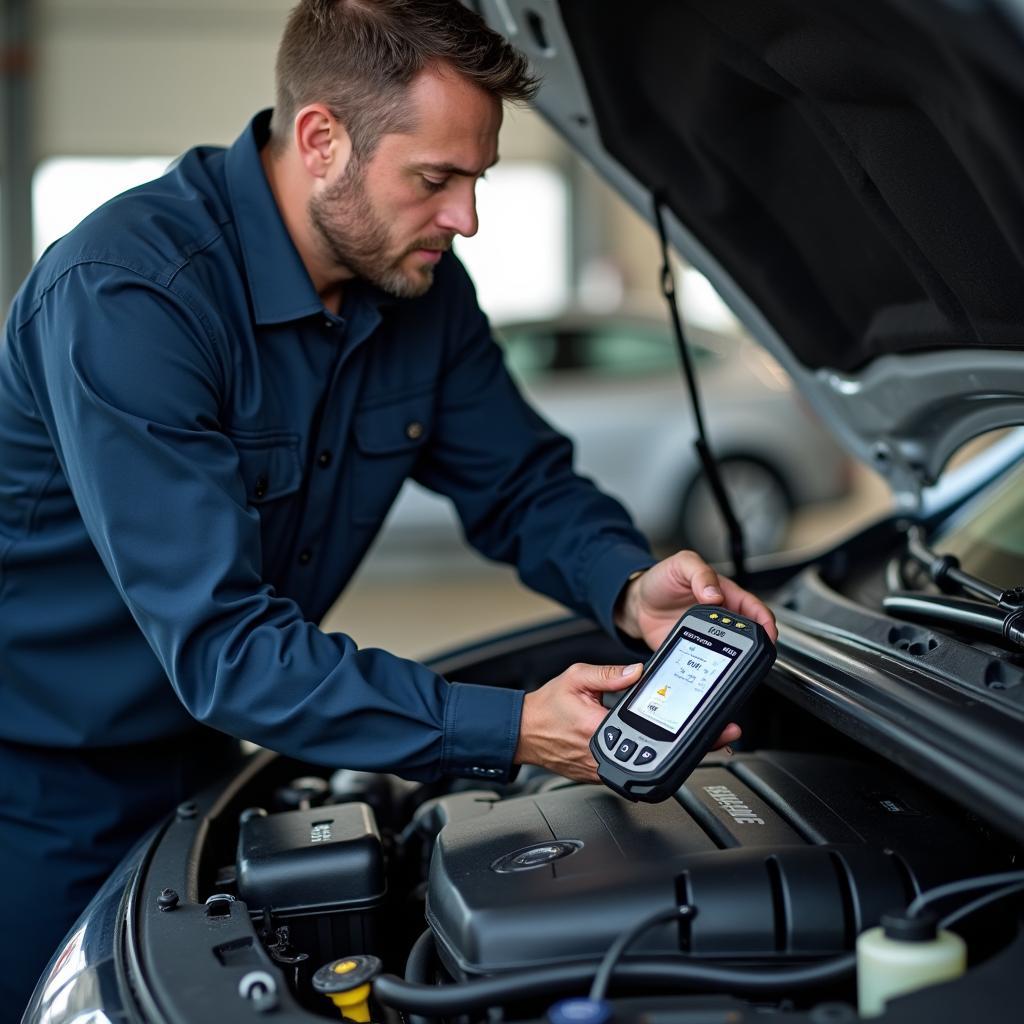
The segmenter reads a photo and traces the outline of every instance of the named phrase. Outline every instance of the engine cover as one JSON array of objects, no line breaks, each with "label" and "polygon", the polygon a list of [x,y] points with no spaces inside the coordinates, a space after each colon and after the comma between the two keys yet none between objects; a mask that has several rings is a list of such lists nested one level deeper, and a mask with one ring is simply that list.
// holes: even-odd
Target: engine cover
[{"label": "engine cover", "polygon": [[825,956],[852,949],[855,936],[889,910],[906,904],[921,889],[985,869],[989,860],[982,843],[937,798],[899,774],[836,757],[765,752],[706,759],[672,801],[651,805],[630,803],[600,786],[575,786],[502,801],[482,800],[453,814],[438,836],[431,864],[427,916],[444,963],[459,978],[599,957],[618,935],[649,913],[684,901],[697,909],[692,920],[651,930],[630,951],[645,954],[688,952],[696,956],[752,962]]}]

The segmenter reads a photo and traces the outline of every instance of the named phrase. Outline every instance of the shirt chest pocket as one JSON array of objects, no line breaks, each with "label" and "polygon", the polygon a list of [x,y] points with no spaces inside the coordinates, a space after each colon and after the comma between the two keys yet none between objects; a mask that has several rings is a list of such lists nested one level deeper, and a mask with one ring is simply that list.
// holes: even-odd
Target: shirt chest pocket
[{"label": "shirt chest pocket", "polygon": [[302,470],[299,454],[299,437],[295,434],[280,432],[233,432],[230,436],[238,454],[239,468],[244,485],[247,504],[258,507],[264,506],[295,493],[301,484]]},{"label": "shirt chest pocket", "polygon": [[353,523],[379,527],[430,436],[434,395],[433,391],[403,400],[357,411],[353,419],[352,432],[355,448],[350,493],[350,512]]}]

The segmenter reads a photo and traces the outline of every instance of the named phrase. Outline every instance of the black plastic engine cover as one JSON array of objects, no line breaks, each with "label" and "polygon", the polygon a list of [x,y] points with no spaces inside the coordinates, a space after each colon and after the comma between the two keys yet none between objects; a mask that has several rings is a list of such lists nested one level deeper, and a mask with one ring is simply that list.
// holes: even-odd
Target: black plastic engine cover
[{"label": "black plastic engine cover", "polygon": [[698,910],[692,921],[651,930],[631,952],[653,954],[688,950],[692,955],[753,961],[824,956],[851,949],[856,935],[888,910],[906,904],[920,889],[985,869],[992,860],[976,837],[921,787],[892,771],[825,756],[763,752],[704,761],[675,799],[656,805],[633,804],[598,786],[580,786],[481,805],[470,820],[453,820],[440,831],[431,864],[427,916],[446,967],[461,978],[600,956],[619,934],[644,916],[676,903],[688,902]]},{"label": "black plastic engine cover", "polygon": [[385,889],[381,841],[371,807],[363,803],[350,803],[250,818],[240,826],[236,866],[239,894],[255,912],[264,909],[280,912],[357,908],[378,903]]}]

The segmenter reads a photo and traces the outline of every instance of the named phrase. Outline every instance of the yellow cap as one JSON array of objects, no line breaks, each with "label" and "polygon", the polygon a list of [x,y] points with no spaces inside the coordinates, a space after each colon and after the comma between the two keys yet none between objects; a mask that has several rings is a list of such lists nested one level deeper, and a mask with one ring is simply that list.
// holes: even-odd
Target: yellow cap
[{"label": "yellow cap", "polygon": [[379,974],[382,966],[379,958],[368,955],[358,955],[338,959],[321,967],[313,976],[313,988],[329,998],[344,1017],[359,1024],[369,1024],[371,1018],[369,1004],[372,980]]},{"label": "yellow cap", "polygon": [[369,1024],[370,1019],[369,1004],[369,999],[371,987],[368,983],[348,992],[329,995],[330,999],[339,1010],[342,1016],[362,1024]]}]

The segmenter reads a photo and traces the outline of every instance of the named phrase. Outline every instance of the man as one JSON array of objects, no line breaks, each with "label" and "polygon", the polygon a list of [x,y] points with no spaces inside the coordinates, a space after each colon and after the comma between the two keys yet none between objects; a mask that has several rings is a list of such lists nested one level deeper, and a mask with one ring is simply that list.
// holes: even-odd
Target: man
[{"label": "man", "polygon": [[304,0],[292,13],[279,51],[277,106],[256,117],[232,148],[190,150],[166,176],[110,202],[47,252],[12,306],[0,359],[0,871],[8,898],[0,1006],[21,1007],[47,955],[132,839],[226,762],[233,735],[321,764],[390,771],[421,780],[447,774],[503,781],[518,763],[534,763],[579,780],[595,778],[587,743],[603,713],[599,694],[634,682],[639,668],[574,666],[533,694],[459,683],[315,625],[359,564],[403,480],[409,475],[453,499],[470,542],[487,556],[514,563],[525,583],[653,648],[693,601],[723,602],[775,629],[765,606],[688,552],[657,564],[619,505],[571,472],[571,449],[516,394],[451,243],[477,231],[474,185],[495,162],[503,99],[523,100],[534,88],[521,57],[453,0]]}]

